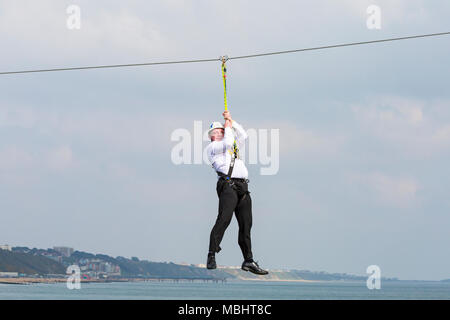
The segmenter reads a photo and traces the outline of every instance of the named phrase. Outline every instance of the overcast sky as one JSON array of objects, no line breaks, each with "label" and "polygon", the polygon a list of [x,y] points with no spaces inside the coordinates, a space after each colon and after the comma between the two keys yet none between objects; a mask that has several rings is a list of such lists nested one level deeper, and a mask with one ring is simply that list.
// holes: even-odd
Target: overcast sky
[{"label": "overcast sky", "polygon": [[[450,278],[450,198],[449,194],[450,124],[450,36],[436,37],[239,60],[228,61],[228,100],[232,116],[247,129],[280,129],[280,166],[277,175],[260,175],[261,163],[248,165],[253,208],[253,254],[262,267],[304,269],[365,275],[368,265],[379,265],[382,276],[434,280]],[[209,165],[174,165],[171,160],[171,133],[181,127],[193,132],[194,121],[202,121],[205,129],[212,120],[221,120],[223,93],[219,62],[0,76],[0,244],[46,248],[63,245],[90,252],[160,261],[205,263],[210,232],[217,215],[216,175]],[[231,56],[449,31],[450,2],[446,1],[393,0],[375,1],[234,1],[50,1],[0,0],[0,71],[211,58],[226,54]],[[234,217],[217,256],[218,265],[240,265],[243,259],[237,243],[237,223]],[[66,8],[73,3],[81,7],[81,30],[68,30]],[[366,8],[373,3],[381,7],[381,30],[368,30]]]}]

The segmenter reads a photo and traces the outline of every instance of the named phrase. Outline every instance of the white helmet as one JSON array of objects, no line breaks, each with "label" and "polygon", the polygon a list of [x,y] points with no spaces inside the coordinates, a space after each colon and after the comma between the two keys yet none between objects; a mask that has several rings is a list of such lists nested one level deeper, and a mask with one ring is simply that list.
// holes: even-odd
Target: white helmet
[{"label": "white helmet", "polygon": [[208,131],[208,135],[209,137],[211,136],[211,132],[215,129],[219,128],[224,129],[224,125],[223,127],[222,123],[218,122],[212,122],[210,126]]}]

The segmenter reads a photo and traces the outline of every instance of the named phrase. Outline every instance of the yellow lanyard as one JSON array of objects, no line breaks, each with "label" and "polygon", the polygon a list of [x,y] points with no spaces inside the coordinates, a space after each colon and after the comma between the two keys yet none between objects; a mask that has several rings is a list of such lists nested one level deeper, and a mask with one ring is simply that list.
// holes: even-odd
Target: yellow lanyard
[{"label": "yellow lanyard", "polygon": [[229,110],[228,109],[227,104],[226,85],[226,70],[225,63],[227,59],[227,56],[223,56],[222,59],[222,76],[223,80],[224,94],[224,101],[225,111]]},{"label": "yellow lanyard", "polygon": [[[225,111],[228,111],[227,101],[226,88],[226,68],[225,63],[228,58],[227,56],[223,56],[221,57],[222,65],[222,73],[224,92],[224,103]],[[234,154],[236,158],[239,158],[239,150],[237,146],[236,140],[234,140],[233,147],[233,151],[229,150],[230,154],[232,155]]]}]

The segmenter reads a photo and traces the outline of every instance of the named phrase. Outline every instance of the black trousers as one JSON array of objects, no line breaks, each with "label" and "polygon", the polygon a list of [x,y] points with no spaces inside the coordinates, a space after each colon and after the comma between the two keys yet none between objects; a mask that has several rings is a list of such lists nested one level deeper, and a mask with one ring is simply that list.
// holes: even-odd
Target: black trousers
[{"label": "black trousers", "polygon": [[217,187],[216,188],[219,199],[219,204],[218,215],[214,226],[211,231],[209,249],[210,252],[218,252],[221,250],[220,245],[224,234],[231,221],[234,211],[238,222],[239,229],[238,242],[245,260],[249,260],[253,258],[251,248],[251,238],[250,233],[252,225],[252,204],[250,194],[247,183],[239,180],[232,180],[233,186],[226,179],[220,178],[217,183]]}]

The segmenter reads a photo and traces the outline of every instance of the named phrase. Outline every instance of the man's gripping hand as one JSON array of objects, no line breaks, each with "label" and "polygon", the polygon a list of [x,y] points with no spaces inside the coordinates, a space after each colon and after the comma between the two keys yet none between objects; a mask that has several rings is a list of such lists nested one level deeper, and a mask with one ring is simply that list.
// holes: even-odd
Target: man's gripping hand
[{"label": "man's gripping hand", "polygon": [[232,122],[231,113],[230,115],[229,111],[224,111],[223,114],[222,114],[225,120],[225,127],[232,127]]}]

